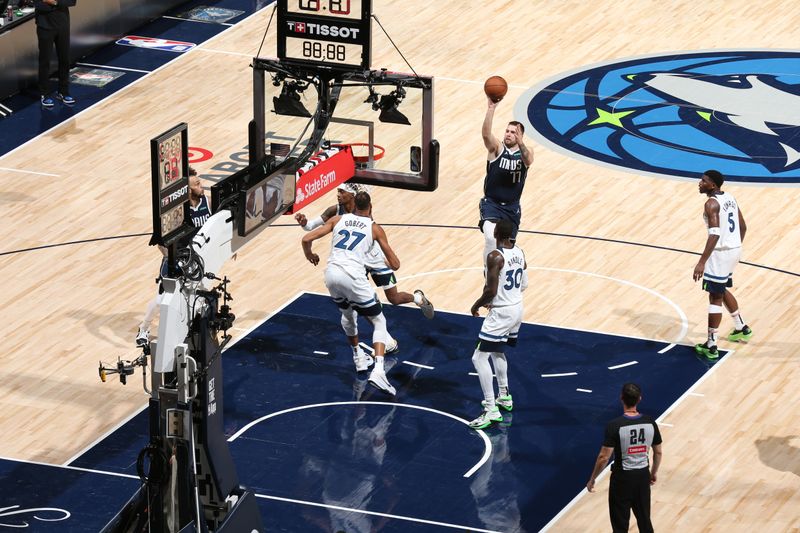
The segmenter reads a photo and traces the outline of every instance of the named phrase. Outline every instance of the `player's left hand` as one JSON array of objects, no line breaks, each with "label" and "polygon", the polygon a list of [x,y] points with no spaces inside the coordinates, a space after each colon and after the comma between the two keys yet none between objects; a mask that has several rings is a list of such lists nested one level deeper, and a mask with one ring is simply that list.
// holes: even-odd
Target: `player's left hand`
[{"label": "player's left hand", "polygon": [[480,316],[479,311],[479,307],[475,305],[473,305],[471,309],[471,312],[472,316],[477,317],[479,317]]},{"label": "player's left hand", "polygon": [[521,125],[516,125],[515,130],[515,141],[518,145],[522,143],[524,139],[524,135],[520,126]]},{"label": "player's left hand", "polygon": [[589,493],[594,492],[595,480],[591,479],[586,483],[586,487]]},{"label": "player's left hand", "polygon": [[306,255],[307,260],[316,266],[319,264],[319,256],[315,253],[311,253]]},{"label": "player's left hand", "polygon": [[693,273],[693,279],[695,282],[702,278],[704,272],[705,266],[705,262],[701,261],[700,260],[694,268]]}]

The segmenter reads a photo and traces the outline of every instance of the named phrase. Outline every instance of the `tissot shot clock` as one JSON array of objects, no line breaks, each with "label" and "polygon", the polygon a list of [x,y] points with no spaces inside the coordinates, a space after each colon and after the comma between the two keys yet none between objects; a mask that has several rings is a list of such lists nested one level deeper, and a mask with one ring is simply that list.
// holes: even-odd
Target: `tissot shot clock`
[{"label": "tissot shot clock", "polygon": [[278,58],[285,62],[329,67],[337,69],[370,68],[371,50],[371,0],[278,0]]}]

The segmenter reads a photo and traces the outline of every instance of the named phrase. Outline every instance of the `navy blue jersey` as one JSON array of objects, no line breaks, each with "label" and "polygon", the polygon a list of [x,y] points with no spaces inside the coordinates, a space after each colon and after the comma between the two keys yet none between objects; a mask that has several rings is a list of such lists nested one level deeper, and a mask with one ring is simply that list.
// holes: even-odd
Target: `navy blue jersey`
[{"label": "navy blue jersey", "polygon": [[210,207],[206,197],[202,196],[200,201],[196,208],[190,205],[190,216],[195,227],[196,228],[200,228],[208,219],[211,215]]},{"label": "navy blue jersey", "polygon": [[522,159],[521,151],[510,152],[506,146],[502,143],[502,151],[496,159],[487,162],[487,172],[484,184],[484,196],[501,203],[516,202],[520,200],[526,179],[528,168]]}]

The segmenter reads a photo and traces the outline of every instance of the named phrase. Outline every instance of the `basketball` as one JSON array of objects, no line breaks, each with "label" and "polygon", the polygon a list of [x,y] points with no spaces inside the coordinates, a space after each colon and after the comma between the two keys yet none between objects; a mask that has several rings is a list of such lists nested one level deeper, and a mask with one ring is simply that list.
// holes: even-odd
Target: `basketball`
[{"label": "basketball", "polygon": [[492,101],[496,103],[503,99],[507,92],[508,86],[504,78],[497,76],[492,76],[486,80],[484,84],[484,89],[485,93]]}]

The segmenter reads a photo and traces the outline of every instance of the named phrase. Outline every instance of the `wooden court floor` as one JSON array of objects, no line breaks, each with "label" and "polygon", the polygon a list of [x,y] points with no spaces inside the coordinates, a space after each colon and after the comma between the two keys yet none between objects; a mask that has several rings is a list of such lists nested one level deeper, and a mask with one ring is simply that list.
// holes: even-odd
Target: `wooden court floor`
[{"label": "wooden court floor", "polygon": [[[117,238],[151,231],[148,139],[181,121],[190,123],[190,144],[210,149],[218,158],[196,166],[201,174],[246,145],[246,126],[252,112],[250,58],[256,52],[271,10],[267,8],[121,92],[0,159],[0,218],[4,232],[0,253],[74,241],[87,242],[0,255],[6,300],[0,326],[0,457],[60,464],[69,460],[147,402],[137,377],[125,387],[97,379],[97,361],[134,357],[133,337],[147,302],[152,296],[159,255],[144,236]],[[375,190],[375,218],[388,226],[389,239],[401,259],[400,289],[420,288],[441,308],[466,312],[481,290],[481,237],[474,226],[486,158],[479,131],[486,107],[481,84],[491,74],[503,75],[511,88],[496,112],[495,133],[499,135],[521,93],[541,80],[587,64],[660,52],[736,48],[793,49],[800,40],[800,22],[793,1],[655,2],[650,0],[437,2],[376,0],[374,10],[417,72],[436,76],[436,136],[441,144],[440,188],[434,193]],[[735,293],[756,335],[749,345],[721,345],[737,350],[663,421],[664,463],[653,496],[653,521],[659,531],[800,532],[800,427],[796,415],[800,404],[798,275],[798,187],[729,185],[749,223],[742,264],[737,268]],[[527,139],[536,156],[523,199],[523,231],[518,243],[527,251],[533,290],[526,292],[525,321],[686,343],[704,341],[707,299],[690,275],[698,257],[680,250],[700,251],[705,241],[701,198],[694,180],[672,180],[641,176],[573,159]],[[235,299],[237,335],[258,323],[300,290],[325,291],[321,270],[304,261],[296,226],[270,227],[225,268]],[[596,493],[583,496],[553,525],[553,532],[608,531],[606,503],[608,480],[603,478]],[[375,28],[373,67],[408,70],[390,44]],[[306,211],[315,214],[336,200],[331,193]],[[275,55],[273,32],[262,55]]]}]

